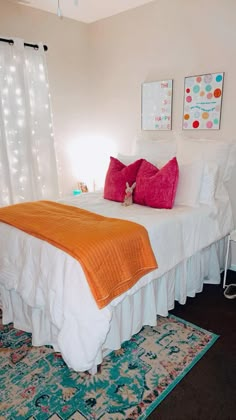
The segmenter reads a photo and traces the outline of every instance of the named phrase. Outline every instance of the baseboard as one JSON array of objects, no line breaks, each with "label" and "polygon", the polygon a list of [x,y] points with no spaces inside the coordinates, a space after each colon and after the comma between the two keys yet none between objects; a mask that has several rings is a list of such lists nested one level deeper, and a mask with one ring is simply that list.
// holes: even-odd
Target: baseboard
[{"label": "baseboard", "polygon": [[232,264],[229,268],[230,270],[235,271],[236,271],[236,264]]}]

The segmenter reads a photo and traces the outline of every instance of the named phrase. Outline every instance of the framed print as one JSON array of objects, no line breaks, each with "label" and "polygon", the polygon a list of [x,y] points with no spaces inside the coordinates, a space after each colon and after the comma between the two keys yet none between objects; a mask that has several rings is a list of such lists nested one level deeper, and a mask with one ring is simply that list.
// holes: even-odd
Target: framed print
[{"label": "framed print", "polygon": [[195,76],[185,77],[184,90],[184,98],[183,121],[182,129],[219,129],[220,127],[221,110],[223,86],[224,73],[211,73]]},{"label": "framed print", "polygon": [[164,81],[146,82],[142,84],[142,109],[141,114],[142,124],[142,130],[171,130],[171,122],[172,100],[172,80],[162,80]]}]

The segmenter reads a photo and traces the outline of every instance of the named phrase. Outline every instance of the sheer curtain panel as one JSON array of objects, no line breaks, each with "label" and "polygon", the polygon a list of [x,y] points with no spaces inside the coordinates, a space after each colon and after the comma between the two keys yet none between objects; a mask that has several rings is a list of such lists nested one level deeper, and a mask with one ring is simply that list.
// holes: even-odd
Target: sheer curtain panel
[{"label": "sheer curtain panel", "polygon": [[24,47],[24,41],[20,39],[14,39],[14,46],[0,41],[0,206],[29,201],[44,199],[54,199],[58,197],[58,182],[50,99],[45,52],[41,43],[37,51],[30,47]]}]

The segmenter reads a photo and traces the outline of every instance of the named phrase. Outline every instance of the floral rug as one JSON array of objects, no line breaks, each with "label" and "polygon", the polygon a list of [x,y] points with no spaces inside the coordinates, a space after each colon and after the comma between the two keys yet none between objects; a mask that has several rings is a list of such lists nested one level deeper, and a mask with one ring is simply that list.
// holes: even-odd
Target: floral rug
[{"label": "floral rug", "polygon": [[0,419],[15,420],[21,419],[38,420],[80,420],[84,419],[123,420],[146,419],[149,415],[214,343],[219,336],[173,316],[167,318],[157,317],[157,327],[145,327],[129,341],[125,342],[120,350],[113,352],[105,358],[97,374],[93,376],[87,373],[76,373],[67,367],[58,353],[54,353],[52,348],[48,346],[37,348],[31,346],[31,335],[27,333],[14,329],[12,324],[5,326],[0,325]]}]

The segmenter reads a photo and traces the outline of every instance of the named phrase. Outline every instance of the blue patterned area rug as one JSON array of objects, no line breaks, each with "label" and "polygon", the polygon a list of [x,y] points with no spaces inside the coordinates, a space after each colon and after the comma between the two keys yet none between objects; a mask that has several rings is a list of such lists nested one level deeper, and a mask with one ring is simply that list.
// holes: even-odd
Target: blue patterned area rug
[{"label": "blue patterned area rug", "polygon": [[12,324],[5,326],[0,325],[0,419],[57,420],[80,420],[84,419],[123,420],[145,419],[171,391],[213,344],[219,336],[173,316],[167,318],[157,317],[157,327],[145,327],[129,341],[125,342],[120,350],[113,352],[105,358],[98,373],[93,376],[87,373],[77,373],[67,368],[59,354],[53,352],[52,348],[48,346],[37,348],[31,346],[31,335],[13,328]]}]

